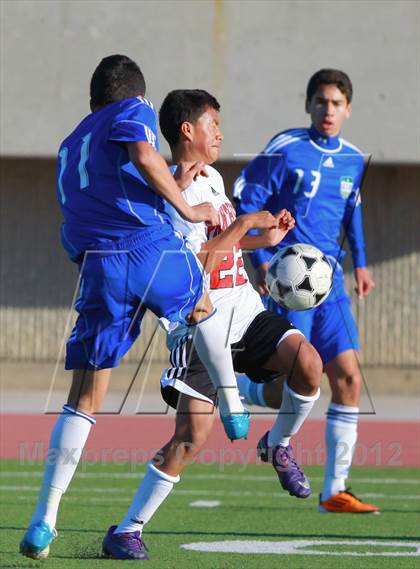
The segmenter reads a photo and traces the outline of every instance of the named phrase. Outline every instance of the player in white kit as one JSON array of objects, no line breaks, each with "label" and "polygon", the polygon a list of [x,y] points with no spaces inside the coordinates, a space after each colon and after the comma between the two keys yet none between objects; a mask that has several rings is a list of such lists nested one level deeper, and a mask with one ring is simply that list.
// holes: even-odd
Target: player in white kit
[{"label": "player in white kit", "polygon": [[[265,309],[259,295],[250,283],[244,267],[241,248],[250,249],[277,244],[295,224],[287,209],[273,215],[266,211],[245,215],[236,220],[235,210],[225,193],[222,177],[213,167],[206,166],[208,177],[200,176],[182,194],[190,206],[205,201],[211,202],[219,214],[219,224],[215,227],[202,223],[192,224],[183,220],[172,207],[167,208],[175,229],[182,234],[201,261],[208,275],[208,290],[213,304],[225,324],[225,329],[220,330],[231,346],[235,371],[248,374],[258,390],[275,378],[283,377],[282,404],[271,430],[262,436],[257,451],[263,461],[272,463],[283,488],[296,497],[307,498],[311,492],[308,481],[295,459],[289,441],[303,423],[319,395],[322,367],[318,353],[297,329],[284,318]],[[193,329],[186,326],[177,328],[168,335],[171,367],[164,371],[161,381],[162,395],[166,402],[177,409],[175,433],[148,465],[147,472],[125,517],[118,526],[112,526],[109,531],[122,535],[118,558],[122,559],[125,536],[141,535],[144,526],[171,491],[184,467],[195,458],[211,431],[217,404],[217,393],[194,348],[192,340]],[[176,90],[167,95],[160,111],[160,129],[170,145],[174,164],[187,166],[191,161],[200,160],[210,165],[217,159],[223,137],[219,127],[219,104],[213,96],[203,90]],[[250,229],[261,229],[260,235],[246,235]],[[126,559],[131,558],[128,546]]]}]

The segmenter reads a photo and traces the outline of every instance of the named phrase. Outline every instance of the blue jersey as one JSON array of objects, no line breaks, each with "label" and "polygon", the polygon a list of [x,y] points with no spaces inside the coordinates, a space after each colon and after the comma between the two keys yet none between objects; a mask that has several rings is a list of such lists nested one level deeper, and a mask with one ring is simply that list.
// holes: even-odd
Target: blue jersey
[{"label": "blue jersey", "polygon": [[355,267],[365,267],[366,261],[361,209],[360,188],[364,167],[364,157],[357,148],[339,137],[323,137],[312,127],[284,131],[273,138],[262,152],[244,168],[234,186],[234,196],[238,202],[238,213],[243,214],[266,209],[273,213],[285,208],[291,212],[296,221],[295,227],[276,248],[262,249],[255,251],[253,255],[253,265],[258,266],[269,259],[278,248],[300,242],[312,244],[334,259],[340,261],[343,255],[339,244],[340,228],[344,227],[351,249]]},{"label": "blue jersey", "polygon": [[110,241],[117,241],[136,234],[146,228],[153,231],[153,227],[170,230],[170,220],[164,209],[164,201],[139,174],[129,159],[126,142],[147,141],[158,151],[157,115],[151,102],[141,97],[118,101],[88,115],[62,143],[58,153],[57,194],[64,218],[61,234],[63,244],[71,259],[78,260],[86,250]]}]

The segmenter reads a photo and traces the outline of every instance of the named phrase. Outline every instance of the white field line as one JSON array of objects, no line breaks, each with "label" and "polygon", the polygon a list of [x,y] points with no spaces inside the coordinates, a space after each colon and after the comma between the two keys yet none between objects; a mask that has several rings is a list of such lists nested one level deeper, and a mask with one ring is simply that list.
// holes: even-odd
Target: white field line
[{"label": "white field line", "polygon": [[[196,551],[216,553],[260,554],[303,555],[359,557],[388,557],[392,558],[409,557],[420,557],[420,542],[410,542],[362,540],[330,540],[316,539],[314,540],[269,541],[237,540],[198,542],[181,545],[181,548]],[[347,547],[343,550],[337,550],[336,546],[368,546],[379,547],[383,551],[349,551]],[[329,546],[330,551],[316,549],[320,546]],[[410,565],[414,567],[415,563]],[[390,566],[391,562],[386,565]]]},{"label": "white field line", "polygon": [[221,505],[221,502],[217,500],[195,500],[197,501],[190,502],[189,505],[190,507],[199,508],[215,508]]},{"label": "white field line", "polygon": [[[280,492],[233,491],[198,489],[177,489],[172,492],[178,495],[196,495],[234,497],[272,497],[289,498],[288,494]],[[71,494],[82,494],[87,493],[92,494],[127,494],[131,492],[130,489],[115,487],[106,487],[104,488],[72,488],[70,491]],[[403,494],[391,495],[376,493],[372,494],[358,494],[362,498],[380,498],[396,500],[420,500],[420,495],[405,495]],[[40,487],[33,485],[0,485],[0,491],[15,492],[38,492]],[[311,498],[317,498],[314,494]]]},{"label": "white field line", "polygon": [[[257,475],[249,475],[238,473],[232,474],[185,474],[181,476],[183,480],[233,480],[236,475],[240,481],[265,482],[273,481],[273,476]],[[75,477],[82,479],[134,479],[139,480],[145,476],[145,472],[137,472],[122,473],[112,472],[105,472],[95,473],[77,472]],[[405,478],[368,478],[350,477],[351,483],[397,485],[418,485],[420,488],[420,479]],[[43,471],[0,471],[0,478],[39,478],[43,476]],[[308,477],[311,481],[318,482],[323,481],[323,477],[312,477]]]}]

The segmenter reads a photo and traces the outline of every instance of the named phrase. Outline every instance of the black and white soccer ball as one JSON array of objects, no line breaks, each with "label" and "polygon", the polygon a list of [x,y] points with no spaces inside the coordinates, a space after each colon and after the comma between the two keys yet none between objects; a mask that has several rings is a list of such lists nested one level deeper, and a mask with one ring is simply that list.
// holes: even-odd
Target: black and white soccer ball
[{"label": "black and white soccer ball", "polygon": [[317,248],[308,244],[300,243],[280,249],[272,258],[269,264],[267,274],[267,284],[270,295],[278,304],[287,309],[301,311],[319,306],[328,296],[332,287],[333,270],[326,256]]}]

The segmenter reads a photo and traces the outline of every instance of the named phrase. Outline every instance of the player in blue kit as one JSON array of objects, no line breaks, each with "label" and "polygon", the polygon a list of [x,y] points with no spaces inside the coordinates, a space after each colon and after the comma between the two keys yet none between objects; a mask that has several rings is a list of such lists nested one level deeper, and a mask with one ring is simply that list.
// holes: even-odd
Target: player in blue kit
[{"label": "player in blue kit", "polygon": [[[268,298],[269,308],[283,315],[305,334],[320,354],[331,386],[332,396],[327,415],[326,436],[327,456],[324,481],[319,508],[322,512],[372,513],[379,511],[377,507],[362,502],[345,488],[357,438],[358,408],[362,380],[357,357],[359,347],[357,329],[351,310],[350,300],[345,290],[341,261],[344,254],[339,243],[340,231],[343,227],[352,252],[357,293],[361,299],[375,286],[367,266],[363,232],[360,190],[364,172],[364,156],[357,148],[339,136],[342,125],[351,115],[352,85],[348,76],[340,70],[323,69],[313,75],[307,86],[306,109],[311,118],[311,127],[287,130],[273,137],[262,153],[249,163],[235,182],[234,195],[238,204],[238,214],[244,214],[264,209],[274,212],[286,207],[296,220],[295,228],[287,234],[280,246],[256,251],[253,255],[253,263],[258,272],[260,293],[266,294],[265,276],[269,260],[280,247],[302,242],[316,246],[328,256],[334,269],[333,289],[326,301],[320,307],[300,312],[285,310]],[[266,383],[258,392],[246,376],[239,379],[240,392],[249,403],[278,407],[278,403],[273,395],[277,388]]]},{"label": "player in blue kit", "polygon": [[58,155],[57,192],[63,215],[62,242],[72,261],[78,264],[80,272],[80,291],[76,306],[79,316],[67,344],[66,369],[74,370],[68,400],[51,434],[48,460],[38,502],[29,528],[20,544],[20,550],[26,556],[38,559],[48,556],[50,542],[56,537],[55,527],[60,499],[69,486],[92,426],[106,394],[111,372],[139,336],[142,317],[148,308],[172,327],[183,322],[194,327],[194,344],[216,387],[221,403],[221,417],[227,434],[232,440],[246,436],[249,425],[249,413],[245,411],[239,397],[230,349],[220,333],[221,323],[203,287],[203,266],[175,231],[164,208],[166,199],[187,221],[217,223],[218,215],[209,202],[190,207],[182,197],[180,190],[188,186],[203,169],[204,163],[196,162],[175,173],[178,185],[158,151],[157,118],[153,105],[145,97],[145,80],[137,64],[126,56],[115,55],[103,59],[92,76],[90,87],[92,111],[61,144]]}]

